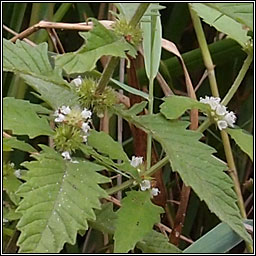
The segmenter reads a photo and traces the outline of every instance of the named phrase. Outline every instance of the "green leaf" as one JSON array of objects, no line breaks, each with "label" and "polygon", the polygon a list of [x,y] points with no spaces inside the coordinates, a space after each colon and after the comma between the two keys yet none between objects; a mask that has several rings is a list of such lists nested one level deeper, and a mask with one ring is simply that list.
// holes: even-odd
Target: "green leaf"
[{"label": "green leaf", "polygon": [[133,249],[137,242],[143,239],[145,235],[151,231],[154,224],[160,222],[160,213],[163,213],[163,209],[153,204],[150,199],[150,191],[131,191],[127,192],[127,196],[122,200],[122,206],[117,213],[118,217],[115,234],[114,235],[115,244],[114,245],[114,253],[126,253],[130,250]]},{"label": "green leaf", "polygon": [[242,129],[232,129],[228,128],[227,131],[230,135],[235,141],[236,143],[241,149],[243,151],[249,156],[252,161],[253,161],[253,136],[244,130]]},{"label": "green leaf", "polygon": [[150,80],[156,77],[159,68],[161,56],[161,52],[162,46],[161,44],[162,34],[161,20],[160,19],[159,13],[156,9],[155,11],[157,15],[158,14],[157,16],[148,16],[144,15],[144,17],[142,20],[143,40],[143,44],[144,56],[146,73],[149,80]]},{"label": "green leaf", "polygon": [[[17,138],[13,137],[9,138],[3,138],[3,151],[11,151],[12,149],[13,148],[18,149],[22,151],[29,152],[36,152],[36,149],[35,149],[29,144],[23,141],[17,140]],[[10,148],[10,150],[5,150],[8,148]]]},{"label": "green leaf", "polygon": [[[243,241],[240,236],[237,235],[228,225],[224,223],[220,223],[214,228],[199,239],[183,251],[183,253],[192,254],[205,253],[209,254],[214,253],[226,253],[233,248],[238,244]],[[247,220],[246,222],[253,226],[253,221]]]},{"label": "green leaf", "polygon": [[211,110],[209,105],[197,101],[191,98],[182,96],[177,96],[173,95],[175,96],[170,96],[164,99],[165,101],[162,105],[161,103],[160,109],[161,113],[165,115],[166,118],[171,119],[176,119],[180,117],[186,110],[191,109],[200,109],[201,111],[208,112]]},{"label": "green leaf", "polygon": [[99,199],[107,196],[106,192],[97,184],[109,182],[108,178],[97,173],[97,172],[105,168],[101,166],[87,161],[82,161],[78,163],[73,163],[65,160],[51,148],[41,145],[43,150],[39,156],[35,156],[38,161],[27,162],[22,165],[29,169],[25,177],[26,181],[20,188],[17,194],[23,197],[17,211],[22,213],[22,217],[18,223],[16,228],[22,231],[17,243],[20,248],[19,253],[58,253],[63,247],[64,243],[75,244],[78,230],[86,230],[88,226],[87,220],[94,220],[95,216],[93,208],[100,209],[100,204]]},{"label": "green leaf", "polygon": [[14,174],[14,168],[9,164],[4,164],[3,167],[3,174],[4,172],[3,179],[3,187],[4,189],[7,193],[12,202],[16,205],[20,202],[20,196],[19,196],[15,194],[18,189],[22,183]]},{"label": "green leaf", "polygon": [[160,233],[155,231],[156,230],[152,230],[146,237],[144,237],[143,241],[137,242],[139,243],[135,246],[137,247],[143,251],[143,253],[157,253],[161,254],[165,253],[167,254],[178,253],[182,253],[182,251],[174,245],[170,243],[169,242],[167,237]]},{"label": "green leaf", "polygon": [[136,51],[123,37],[119,37],[112,31],[107,29],[100,23],[95,19],[90,19],[93,20],[94,25],[92,30],[88,32],[81,32],[80,35],[86,40],[86,45],[83,45],[80,49],[75,52],[68,53],[60,55],[56,57],[56,65],[63,68],[67,74],[76,73],[82,73],[88,71],[92,71],[95,67],[98,60],[103,56],[114,56],[123,58],[127,58],[126,51],[131,56],[135,57]]},{"label": "green leaf", "polygon": [[204,200],[209,208],[209,210],[216,214],[220,219],[227,224],[246,241],[251,242],[251,238],[246,231],[243,224],[239,209],[236,203],[237,199],[236,195],[233,189],[233,183],[231,179],[224,171],[228,167],[211,154],[217,151],[211,147],[200,142],[201,134],[195,131],[187,130],[188,122],[175,120],[171,121],[166,120],[162,115],[149,115],[133,117],[127,115],[126,111],[119,108],[116,108],[118,114],[121,114],[123,117],[148,133],[151,133],[154,138],[159,141],[167,154],[173,171],[175,171],[179,173],[184,183],[192,188],[201,200]]},{"label": "green leaf", "polygon": [[[17,99],[9,97],[5,97],[3,101],[3,128],[6,130],[12,130],[14,134],[21,135],[27,135],[32,138],[42,135],[53,135],[54,133],[50,127],[46,117],[40,117],[36,114],[44,109],[41,105],[40,107],[36,104],[32,104],[28,101]],[[49,111],[46,108],[45,111]]]},{"label": "green leaf", "polygon": [[242,24],[233,19],[217,10],[206,5],[207,4],[199,3],[192,3],[190,4],[193,9],[205,22],[211,26],[214,26],[218,31],[222,32],[238,42],[244,48],[246,44],[250,38],[251,37],[247,36],[247,31],[243,28]]},{"label": "green leaf", "polygon": [[8,40],[3,39],[3,67],[4,71],[10,71],[15,73],[32,74],[49,74],[52,70],[47,54],[47,43],[43,43],[33,47],[29,45],[23,41],[17,40],[15,44]]},{"label": "green leaf", "polygon": [[50,106],[54,109],[56,109],[59,107],[64,105],[72,107],[77,105],[79,101],[78,96],[69,88],[47,78],[48,77],[43,77],[28,75],[21,75],[25,82],[31,86],[34,90],[40,94],[35,93],[36,96],[46,102]]},{"label": "green leaf", "polygon": [[128,161],[129,159],[123,149],[121,144],[118,142],[114,141],[112,137],[106,133],[104,132],[98,132],[95,130],[91,130],[89,135],[88,138],[88,145],[93,147],[97,149],[98,152],[108,155],[111,158],[117,160],[117,159],[125,161]]},{"label": "green leaf", "polygon": [[247,26],[251,30],[253,31],[253,3],[244,3],[240,2],[242,3],[207,3],[206,5],[212,8],[216,9],[221,13],[228,16],[238,22]]}]

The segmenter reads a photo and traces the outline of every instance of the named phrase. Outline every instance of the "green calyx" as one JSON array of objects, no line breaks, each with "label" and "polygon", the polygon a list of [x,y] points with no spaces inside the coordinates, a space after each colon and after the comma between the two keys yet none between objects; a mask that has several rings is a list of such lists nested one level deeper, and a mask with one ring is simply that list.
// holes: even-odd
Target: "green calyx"
[{"label": "green calyx", "polygon": [[54,144],[56,149],[61,152],[67,151],[70,152],[77,150],[83,142],[83,135],[81,129],[73,126],[70,126],[66,124],[61,124],[60,126],[56,128],[56,133],[54,137]]},{"label": "green calyx", "polygon": [[80,101],[84,108],[92,109],[94,113],[96,113],[98,117],[103,117],[105,110],[110,107],[116,103],[117,103],[117,100],[115,92],[111,87],[106,86],[104,90],[101,94],[96,93],[97,85],[97,81],[94,80],[90,78],[85,78],[82,84],[77,90],[80,100]]},{"label": "green calyx", "polygon": [[126,20],[122,18],[118,19],[117,19],[113,27],[116,34],[119,35],[123,36],[128,42],[136,46],[138,46],[142,39],[142,31],[139,27],[139,26],[134,27],[128,24]]}]

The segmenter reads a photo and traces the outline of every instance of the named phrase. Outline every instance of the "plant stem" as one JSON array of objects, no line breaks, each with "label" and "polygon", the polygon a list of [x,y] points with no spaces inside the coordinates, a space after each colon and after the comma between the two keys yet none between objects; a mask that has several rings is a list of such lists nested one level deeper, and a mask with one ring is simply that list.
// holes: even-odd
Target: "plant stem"
[{"label": "plant stem", "polygon": [[208,47],[207,43],[202,26],[200,19],[195,12],[189,5],[191,16],[199,45],[201,50],[204,63],[206,68],[207,68],[210,85],[213,97],[219,97],[219,94],[216,79],[214,70],[214,66],[212,60]]},{"label": "plant stem", "polygon": [[114,71],[119,61],[119,59],[120,58],[112,56],[114,57],[111,57],[106,66],[99,81],[98,86],[96,92],[96,93],[101,94],[104,90],[113,74]]},{"label": "plant stem", "polygon": [[[214,71],[214,68],[209,50],[201,23],[200,19],[194,11],[189,4],[189,7],[196,34],[206,68],[207,68],[209,76],[209,80],[212,93],[212,96],[219,97],[219,93]],[[241,214],[242,218],[246,218],[246,213],[245,209],[239,181],[237,172],[232,152],[228,135],[225,130],[221,130],[221,135],[228,166],[230,170],[230,175],[233,181],[236,194],[237,194],[238,204]],[[228,96],[225,102],[227,103],[232,97],[239,84],[238,85],[239,79],[236,86],[230,93],[230,96]],[[247,250],[252,253],[252,247],[250,244],[246,243]],[[241,76],[246,74],[243,73],[248,65],[250,59],[247,58],[246,66],[243,71]],[[240,80],[240,75],[239,78]]]},{"label": "plant stem", "polygon": [[136,27],[142,17],[148,8],[150,4],[151,3],[141,3],[137,9],[135,13],[131,19],[129,25],[134,26],[132,27]]},{"label": "plant stem", "polygon": [[[154,78],[151,78],[149,82],[149,97],[148,101],[149,109],[149,114],[153,114],[153,105],[154,101],[153,92]],[[147,168],[148,170],[151,166],[151,162],[152,148],[152,135],[149,133],[147,137]]]},{"label": "plant stem", "polygon": [[245,76],[249,68],[253,58],[253,55],[250,53],[249,53],[243,64],[242,68],[240,70],[238,75],[235,80],[233,84],[224,98],[220,104],[227,105],[233,96],[236,92],[238,88]]}]

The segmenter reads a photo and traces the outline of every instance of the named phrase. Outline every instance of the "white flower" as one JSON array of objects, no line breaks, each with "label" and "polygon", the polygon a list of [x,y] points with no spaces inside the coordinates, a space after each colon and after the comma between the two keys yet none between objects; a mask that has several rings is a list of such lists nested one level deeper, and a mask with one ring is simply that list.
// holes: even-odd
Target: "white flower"
[{"label": "white flower", "polygon": [[71,162],[74,163],[80,163],[76,160],[72,160],[71,158]]},{"label": "white flower", "polygon": [[236,120],[236,117],[233,111],[231,111],[225,115],[224,119],[228,124],[229,126],[234,127],[233,123],[234,124]]},{"label": "white flower", "polygon": [[210,99],[207,95],[204,100],[201,96],[200,98],[200,102],[207,104],[209,104],[210,105],[212,110],[216,110],[216,109],[220,102],[220,98],[218,97],[212,97],[211,95]]},{"label": "white flower", "polygon": [[83,141],[83,142],[87,142],[87,136],[85,134],[83,137],[82,135]]},{"label": "white flower", "polygon": [[4,218],[3,219],[3,223],[8,223],[10,221],[8,219]]},{"label": "white flower", "polygon": [[224,116],[223,115],[227,114],[227,112],[226,107],[220,104],[216,107],[216,114],[220,116]]},{"label": "white flower", "polygon": [[59,113],[57,117],[56,117],[54,121],[57,122],[63,122],[65,119],[65,115]]},{"label": "white flower", "polygon": [[157,188],[152,188],[151,193],[152,196],[157,196],[160,192],[161,191]]},{"label": "white flower", "polygon": [[61,154],[65,160],[72,160],[69,152],[67,151],[66,151]]},{"label": "white flower", "polygon": [[224,120],[221,120],[217,121],[218,128],[221,129],[219,130],[226,129],[228,127],[228,123]]},{"label": "white flower", "polygon": [[68,106],[62,106],[60,109],[61,113],[65,115],[69,114],[71,111],[70,107]]},{"label": "white flower", "polygon": [[143,157],[138,157],[132,156],[132,160],[130,162],[131,166],[135,167],[135,168],[139,166],[139,165],[143,163]]},{"label": "white flower", "polygon": [[89,133],[87,132],[91,129],[88,123],[86,122],[85,121],[82,125],[82,127],[81,127],[84,132],[85,133]]},{"label": "white flower", "polygon": [[19,169],[14,171],[14,175],[18,178],[21,178],[21,170]]},{"label": "white flower", "polygon": [[87,119],[91,118],[92,112],[89,110],[85,108],[84,109],[81,113],[83,118],[86,119]]},{"label": "white flower", "polygon": [[81,76],[78,76],[78,77],[72,80],[72,84],[73,82],[76,88],[77,86],[77,88],[81,86],[79,85],[81,85],[83,80],[82,80]]},{"label": "white flower", "polygon": [[140,184],[141,190],[144,191],[148,189],[150,189],[151,185],[150,181],[148,180],[143,180]]}]

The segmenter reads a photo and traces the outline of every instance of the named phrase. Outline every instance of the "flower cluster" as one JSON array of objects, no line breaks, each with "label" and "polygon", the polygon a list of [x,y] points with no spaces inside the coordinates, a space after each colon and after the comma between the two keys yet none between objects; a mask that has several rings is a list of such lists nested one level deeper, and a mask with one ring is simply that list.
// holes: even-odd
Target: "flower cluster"
[{"label": "flower cluster", "polygon": [[218,97],[210,97],[206,96],[205,98],[200,97],[200,102],[204,103],[205,104],[209,104],[211,108],[211,116],[215,122],[216,122],[218,127],[220,130],[225,129],[229,126],[234,128],[234,124],[236,120],[236,116],[235,116],[234,112],[230,111],[230,113],[225,106],[220,104],[220,98]]},{"label": "flower cluster", "polygon": [[[160,192],[158,188],[153,188],[151,189],[151,185],[151,184],[150,180],[145,179],[140,183],[140,187],[141,191],[145,191],[150,189],[152,190],[151,191],[151,195],[153,196],[157,196]],[[143,164],[143,157],[138,157],[132,156],[132,160],[130,160],[130,164],[135,168],[136,168]]]},{"label": "flower cluster", "polygon": [[[54,137],[54,142],[56,149],[62,152],[69,152],[74,151],[79,148],[82,142],[87,142],[87,137],[91,128],[90,125],[92,113],[91,111],[85,108],[82,111],[79,107],[75,107],[72,109],[68,106],[62,106],[56,110],[53,114],[55,117],[54,121],[60,125],[56,129],[56,133]],[[64,157],[65,159],[70,160],[70,159]]]}]

